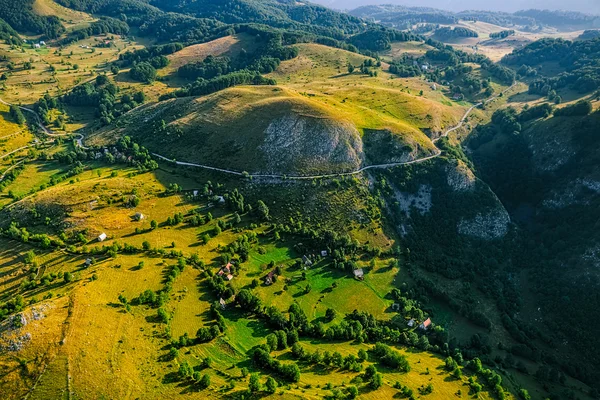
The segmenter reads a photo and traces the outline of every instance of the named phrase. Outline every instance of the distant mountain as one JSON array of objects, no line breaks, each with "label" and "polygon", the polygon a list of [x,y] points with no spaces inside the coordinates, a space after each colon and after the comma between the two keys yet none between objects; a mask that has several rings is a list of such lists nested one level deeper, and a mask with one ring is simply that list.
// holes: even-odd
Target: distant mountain
[{"label": "distant mountain", "polygon": [[397,5],[431,7],[454,11],[473,10],[482,10],[512,12],[524,9],[533,8],[541,9],[579,11],[587,13],[600,14],[600,2],[593,0],[574,0],[570,1],[560,0],[506,0],[499,2],[491,2],[483,3],[477,0],[367,0],[314,0],[315,3],[321,4],[330,7],[347,10],[366,5],[391,4]]}]

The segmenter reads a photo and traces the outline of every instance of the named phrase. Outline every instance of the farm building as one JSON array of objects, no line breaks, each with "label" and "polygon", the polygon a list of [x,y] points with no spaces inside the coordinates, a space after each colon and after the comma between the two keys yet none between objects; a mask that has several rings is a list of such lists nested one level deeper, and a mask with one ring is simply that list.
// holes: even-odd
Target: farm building
[{"label": "farm building", "polygon": [[234,276],[230,274],[229,273],[226,277],[227,280],[230,281],[234,278]]},{"label": "farm building", "polygon": [[326,250],[322,250],[321,252],[321,256],[324,257],[326,257],[328,254]]},{"label": "farm building", "polygon": [[426,320],[422,322],[419,326],[419,328],[423,330],[427,330],[431,325],[431,323],[432,323],[430,318],[427,318]]},{"label": "farm building", "polygon": [[312,261],[305,255],[302,256],[302,263],[303,261],[304,265],[309,266],[309,267],[313,265]]},{"label": "farm building", "polygon": [[41,47],[40,44],[34,44],[34,48],[39,49]]},{"label": "farm building", "polygon": [[101,233],[98,237],[98,241],[101,242],[103,242],[107,237],[106,233]]},{"label": "farm building", "polygon": [[194,197],[198,197],[199,191],[197,190],[195,190],[192,192],[193,196]]},{"label": "farm building", "polygon": [[222,309],[225,309],[226,307],[226,303],[224,299],[222,298],[220,298],[219,303]]},{"label": "farm building", "polygon": [[415,320],[413,319],[411,319],[409,320],[407,325],[410,327],[414,327],[415,323]]},{"label": "farm building", "polygon": [[274,279],[276,274],[275,270],[273,270],[269,272],[265,278],[265,285],[271,285],[274,281]]},{"label": "farm building", "polygon": [[364,274],[363,269],[355,269],[353,272],[355,278],[360,280],[364,279]]},{"label": "farm building", "polygon": [[142,213],[138,212],[134,215],[135,220],[140,221],[144,219],[145,217]]},{"label": "farm building", "polygon": [[87,258],[85,261],[85,267],[87,267],[91,266],[93,261],[92,260],[91,258]]}]

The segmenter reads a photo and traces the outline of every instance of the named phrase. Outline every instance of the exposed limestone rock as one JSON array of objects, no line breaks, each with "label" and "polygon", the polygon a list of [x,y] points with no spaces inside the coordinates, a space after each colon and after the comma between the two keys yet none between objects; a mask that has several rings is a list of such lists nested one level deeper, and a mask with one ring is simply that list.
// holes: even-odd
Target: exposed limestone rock
[{"label": "exposed limestone rock", "polygon": [[421,215],[426,214],[431,209],[432,203],[432,198],[431,196],[432,186],[423,184],[419,186],[417,193],[405,193],[395,189],[395,197],[399,207],[409,218],[412,207],[416,208]]},{"label": "exposed limestone rock", "polygon": [[458,233],[464,235],[477,237],[481,239],[490,240],[497,239],[503,237],[507,234],[510,221],[510,217],[504,208],[498,207],[485,213],[478,213],[474,218],[461,220],[458,225]]},{"label": "exposed limestone rock", "polygon": [[338,168],[332,172],[341,172],[353,170],[359,168],[363,157],[362,141],[359,133],[353,125],[328,119],[311,117],[295,114],[290,114],[272,121],[266,129],[264,143],[259,149],[264,152],[268,171],[272,173],[283,173],[287,171],[327,169],[329,165],[334,165]]},{"label": "exposed limestone rock", "polygon": [[457,159],[457,164],[448,166],[446,171],[447,173],[447,183],[453,190],[458,191],[469,191],[473,189],[475,185],[476,179],[475,175],[473,173],[465,163]]}]

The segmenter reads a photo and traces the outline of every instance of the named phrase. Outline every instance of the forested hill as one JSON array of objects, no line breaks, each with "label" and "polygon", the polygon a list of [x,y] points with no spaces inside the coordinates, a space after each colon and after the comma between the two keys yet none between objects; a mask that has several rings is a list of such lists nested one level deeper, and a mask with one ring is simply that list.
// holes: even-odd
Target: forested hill
[{"label": "forested hill", "polygon": [[65,30],[56,16],[39,16],[33,12],[32,7],[34,0],[0,0],[0,18],[4,19],[13,28],[20,31],[37,34],[42,34],[50,38],[58,37]]},{"label": "forested hill", "polygon": [[599,27],[598,16],[575,12],[540,10],[527,10],[514,13],[472,10],[457,12],[425,7],[409,7],[387,4],[389,5],[358,7],[348,13],[354,16],[380,22],[385,25],[401,29],[408,28],[417,23],[450,24],[456,23],[460,20],[475,20],[503,26],[520,26],[527,30],[533,30],[543,26],[553,27],[560,30],[587,29]]},{"label": "forested hill", "polygon": [[[534,80],[530,84],[530,92],[546,96],[551,91],[566,87],[570,87],[582,93],[587,93],[600,88],[600,36],[591,40],[569,41],[561,39],[542,39],[520,49],[504,57],[503,62],[507,64],[519,68],[520,75],[533,76]],[[562,71],[558,75],[547,74],[542,64],[548,62],[557,62]]]},{"label": "forested hill", "polygon": [[152,0],[151,4],[165,11],[188,13],[201,18],[213,18],[226,23],[246,23],[250,22],[261,23],[283,28],[295,28],[341,39],[346,35],[358,33],[365,30],[365,23],[358,18],[323,7],[307,3],[290,0],[202,0],[195,1],[183,0]]}]

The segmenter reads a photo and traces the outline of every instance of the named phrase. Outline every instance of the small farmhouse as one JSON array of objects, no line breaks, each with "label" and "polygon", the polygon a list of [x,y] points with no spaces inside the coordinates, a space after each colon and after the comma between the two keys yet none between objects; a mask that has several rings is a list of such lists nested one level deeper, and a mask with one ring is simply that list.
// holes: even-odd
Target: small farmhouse
[{"label": "small farmhouse", "polygon": [[144,219],[145,217],[142,213],[138,212],[134,215],[135,220],[140,221]]},{"label": "small farmhouse", "polygon": [[222,298],[220,298],[219,303],[222,309],[225,309],[226,307],[226,303],[224,299]]},{"label": "small farmhouse", "polygon": [[419,328],[423,330],[427,330],[431,325],[431,323],[432,323],[430,318],[427,318],[426,320],[422,322],[419,326]]},{"label": "small farmhouse", "polygon": [[304,265],[309,266],[309,267],[313,265],[312,261],[305,255],[302,256],[302,263],[303,261]]},{"label": "small farmhouse", "polygon": [[322,250],[321,252],[321,256],[324,257],[326,257],[328,254],[326,250]]},{"label": "small farmhouse", "polygon": [[274,281],[275,276],[276,274],[275,270],[273,270],[269,272],[265,278],[265,285],[271,285]]},{"label": "small farmhouse", "polygon": [[233,275],[229,274],[226,276],[226,278],[229,282],[230,281],[234,278]]},{"label": "small farmhouse", "polygon": [[355,269],[353,272],[355,278],[361,280],[365,279],[364,278],[364,274],[363,269]]},{"label": "small farmhouse", "polygon": [[407,325],[410,327],[414,327],[415,323],[415,320],[413,319],[411,319],[409,320]]},{"label": "small farmhouse", "polygon": [[106,233],[101,233],[98,237],[98,241],[101,242],[103,242],[107,237]]}]

